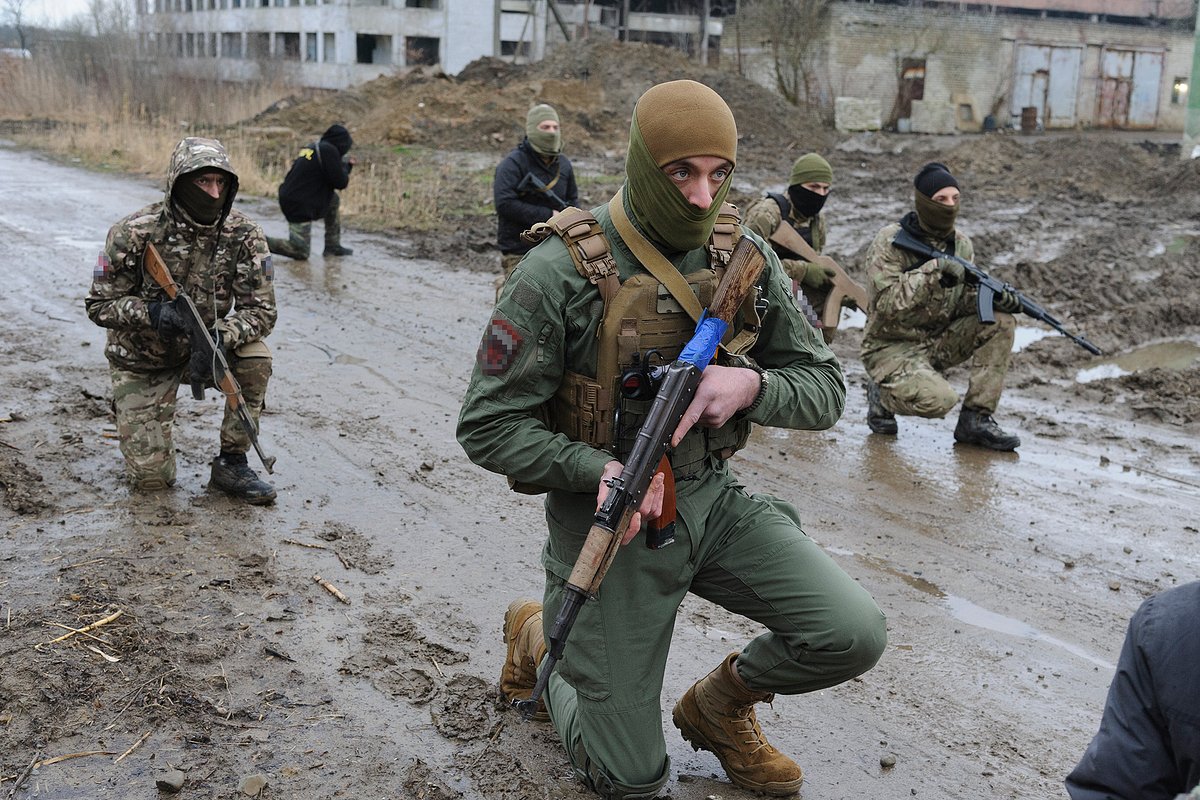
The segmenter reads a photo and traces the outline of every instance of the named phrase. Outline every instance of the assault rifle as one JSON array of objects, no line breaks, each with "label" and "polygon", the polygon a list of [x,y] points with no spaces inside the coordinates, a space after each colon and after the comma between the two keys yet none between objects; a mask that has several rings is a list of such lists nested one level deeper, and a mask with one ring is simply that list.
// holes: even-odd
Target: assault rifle
[{"label": "assault rifle", "polygon": [[609,491],[599,509],[565,586],[563,599],[550,630],[547,658],[529,699],[512,702],[526,719],[532,718],[555,665],[562,657],[570,631],[584,602],[596,594],[621,545],[622,539],[669,447],[671,437],[696,392],[704,369],[712,359],[729,324],[765,265],[765,255],[749,237],[743,236],[733,250],[726,273],[710,307],[703,313],[694,333],[675,361],[662,368],[657,375],[661,383],[619,475],[609,481]]},{"label": "assault rifle", "polygon": [[517,187],[518,193],[528,193],[536,191],[549,197],[555,204],[559,210],[566,209],[569,205],[551,189],[537,177],[531,173],[527,173],[522,179]]},{"label": "assault rifle", "polygon": [[[835,330],[839,325],[843,298],[850,297],[860,311],[866,313],[868,306],[868,297],[865,289],[853,280],[836,261],[829,256],[817,253],[813,247],[795,230],[787,220],[783,220],[769,238],[770,242],[780,245],[803,258],[807,261],[832,270],[831,287],[819,315],[820,328]],[[797,282],[793,280],[793,293],[797,288]]]},{"label": "assault rifle", "polygon": [[938,250],[901,228],[894,237],[893,244],[897,247],[928,259],[950,259],[962,265],[965,271],[966,283],[977,287],[977,311],[979,319],[983,324],[991,324],[995,322],[993,304],[996,295],[1008,292],[1016,296],[1020,304],[1020,312],[1045,323],[1094,355],[1101,355],[1102,351],[1095,345],[1083,337],[1070,332],[1041,306],[1023,294],[1010,284],[997,280],[972,263],[956,255]]},{"label": "assault rifle", "polygon": [[[227,404],[234,412],[241,426],[247,435],[267,472],[272,473],[276,457],[264,455],[258,441],[256,425],[246,406],[241,388],[232,373],[222,350],[214,341],[192,299],[179,289],[153,243],[148,243],[143,258],[144,268],[168,297],[187,310],[183,315],[189,327],[188,334],[193,350],[200,349],[212,365],[212,376],[214,384],[225,397]],[[191,384],[194,399],[204,399],[204,382],[193,379]]]}]

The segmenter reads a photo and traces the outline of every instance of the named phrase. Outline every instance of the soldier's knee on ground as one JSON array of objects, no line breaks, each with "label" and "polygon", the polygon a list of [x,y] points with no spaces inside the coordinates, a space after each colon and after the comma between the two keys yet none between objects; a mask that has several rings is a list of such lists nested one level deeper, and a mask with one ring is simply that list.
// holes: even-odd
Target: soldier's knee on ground
[{"label": "soldier's knee on ground", "polygon": [[929,418],[944,418],[959,401],[959,395],[946,380],[935,372],[922,372],[896,383],[881,386],[881,394],[884,405],[896,414]]},{"label": "soldier's knee on ground", "polygon": [[669,778],[670,770],[669,758],[665,760],[659,777],[649,783],[641,785],[626,785],[615,780],[605,771],[603,767],[590,759],[579,744],[573,761],[577,765],[575,771],[578,779],[606,800],[649,800],[658,796],[659,791]]},{"label": "soldier's knee on ground", "polygon": [[176,480],[176,464],[173,454],[159,453],[152,453],[147,456],[131,459],[127,454],[126,459],[126,467],[127,477],[131,487],[137,491],[156,491],[168,488],[174,485]]}]

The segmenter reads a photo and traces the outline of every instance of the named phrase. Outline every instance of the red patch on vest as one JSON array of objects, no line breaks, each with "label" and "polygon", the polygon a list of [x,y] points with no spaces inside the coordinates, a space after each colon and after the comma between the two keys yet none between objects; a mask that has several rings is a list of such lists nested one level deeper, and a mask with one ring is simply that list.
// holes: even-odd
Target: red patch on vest
[{"label": "red patch on vest", "polygon": [[507,320],[497,317],[492,319],[484,333],[477,356],[478,362],[483,375],[496,376],[505,372],[514,361],[523,343],[523,337],[515,326]]}]

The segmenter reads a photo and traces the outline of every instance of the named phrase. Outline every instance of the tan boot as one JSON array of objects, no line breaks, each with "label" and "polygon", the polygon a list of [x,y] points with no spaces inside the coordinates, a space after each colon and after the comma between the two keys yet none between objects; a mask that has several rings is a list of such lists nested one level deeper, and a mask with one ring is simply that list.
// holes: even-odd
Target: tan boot
[{"label": "tan boot", "polygon": [[[529,699],[537,679],[537,668],[546,651],[543,633],[541,604],[536,601],[525,599],[519,599],[512,602],[505,613],[503,631],[507,652],[500,678],[500,693],[509,702]],[[549,718],[543,701],[539,700],[538,708],[532,719],[545,721]]]},{"label": "tan boot", "polygon": [[717,756],[730,780],[736,785],[752,791],[778,796],[797,794],[804,777],[799,766],[767,742],[759,726],[753,707],[755,702],[770,702],[775,695],[749,689],[736,673],[735,660],[738,654],[733,653],[719,666],[691,687],[674,707],[672,715],[673,722],[693,748],[708,750]]}]

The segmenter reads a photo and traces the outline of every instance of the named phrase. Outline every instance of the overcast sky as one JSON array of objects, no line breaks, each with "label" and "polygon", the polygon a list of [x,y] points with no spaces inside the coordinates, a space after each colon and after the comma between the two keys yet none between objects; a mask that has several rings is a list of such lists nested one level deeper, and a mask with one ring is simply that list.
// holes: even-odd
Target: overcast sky
[{"label": "overcast sky", "polygon": [[88,0],[25,0],[23,11],[26,23],[34,25],[45,25],[53,27],[62,23],[81,13],[87,13],[89,6]]}]

